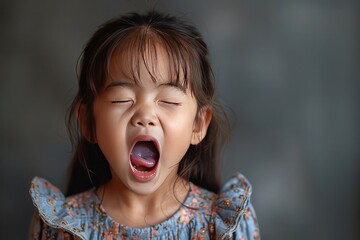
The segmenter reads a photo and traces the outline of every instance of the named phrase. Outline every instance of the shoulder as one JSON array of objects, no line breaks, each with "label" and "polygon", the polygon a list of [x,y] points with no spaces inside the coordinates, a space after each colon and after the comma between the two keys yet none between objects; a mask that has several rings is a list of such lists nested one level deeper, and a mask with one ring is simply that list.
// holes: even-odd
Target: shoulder
[{"label": "shoulder", "polygon": [[190,196],[185,203],[185,205],[191,208],[198,209],[196,210],[208,212],[207,210],[211,210],[212,207],[218,196],[218,195],[208,190],[191,183],[190,188],[189,196]]},{"label": "shoulder", "polygon": [[236,239],[260,239],[257,220],[254,209],[250,201],[252,190],[251,184],[249,182],[242,174],[237,173],[226,182],[217,196],[217,198],[214,203],[213,219],[215,227],[216,238],[219,239],[227,238]]},{"label": "shoulder", "polygon": [[94,216],[101,212],[101,210],[96,208],[98,205],[98,200],[94,190],[84,192],[66,198],[59,189],[46,180],[38,177],[35,177],[32,181],[30,191],[30,193],[33,203],[36,208],[38,213],[38,217],[35,216],[33,220],[32,227],[33,235],[36,234],[36,229],[39,228],[43,231],[45,230],[53,236],[58,236],[61,231],[61,233],[66,232],[73,234],[81,238],[84,237],[84,232],[85,228],[91,221]]}]

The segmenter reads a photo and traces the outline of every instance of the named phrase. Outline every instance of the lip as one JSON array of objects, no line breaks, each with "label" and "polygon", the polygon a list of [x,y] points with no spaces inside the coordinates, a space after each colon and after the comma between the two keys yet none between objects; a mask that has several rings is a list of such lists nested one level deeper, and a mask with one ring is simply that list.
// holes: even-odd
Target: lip
[{"label": "lip", "polygon": [[[152,170],[148,172],[143,172],[136,169],[132,166],[130,159],[130,154],[129,156],[129,163],[131,170],[132,175],[135,179],[136,180],[140,182],[146,182],[150,181],[155,178],[160,162],[158,159],[158,161]],[[142,141],[152,141],[154,144],[159,154],[159,160],[160,158],[160,153],[159,144],[156,138],[146,135],[140,135],[135,138],[132,144],[130,152],[131,152],[137,142]]]}]

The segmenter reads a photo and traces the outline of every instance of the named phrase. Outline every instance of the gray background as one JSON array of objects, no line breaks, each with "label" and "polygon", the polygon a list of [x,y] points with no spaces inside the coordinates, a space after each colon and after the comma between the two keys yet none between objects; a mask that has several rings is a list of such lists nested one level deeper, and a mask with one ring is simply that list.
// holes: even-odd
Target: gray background
[{"label": "gray background", "polygon": [[[252,201],[256,209],[263,239],[358,239],[360,182],[359,167],[359,90],[359,2],[350,0],[326,1],[278,1],[274,0],[212,1],[164,1],[157,1],[157,9],[185,16],[199,28],[210,48],[219,94],[236,115],[237,127],[226,151],[222,171],[225,180],[235,169],[245,174],[254,186]],[[33,207],[28,194],[31,178],[36,175],[47,178],[58,186],[62,185],[71,149],[64,123],[65,112],[74,95],[76,87],[75,64],[85,43],[97,26],[109,18],[125,12],[148,9],[155,1],[118,1],[114,0],[94,1],[31,1],[19,0],[0,2],[0,134],[1,172],[0,179],[1,239],[25,239]]]}]

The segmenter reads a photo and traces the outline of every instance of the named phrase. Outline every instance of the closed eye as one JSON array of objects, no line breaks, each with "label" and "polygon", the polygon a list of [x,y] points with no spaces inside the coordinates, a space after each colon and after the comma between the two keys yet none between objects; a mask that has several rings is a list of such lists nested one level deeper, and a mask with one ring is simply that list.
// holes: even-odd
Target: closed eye
[{"label": "closed eye", "polygon": [[115,104],[128,103],[132,102],[132,100],[113,100],[115,101],[111,101],[111,103]]},{"label": "closed eye", "polygon": [[164,103],[170,105],[180,106],[182,104],[179,102],[165,101],[161,101],[159,102]]}]

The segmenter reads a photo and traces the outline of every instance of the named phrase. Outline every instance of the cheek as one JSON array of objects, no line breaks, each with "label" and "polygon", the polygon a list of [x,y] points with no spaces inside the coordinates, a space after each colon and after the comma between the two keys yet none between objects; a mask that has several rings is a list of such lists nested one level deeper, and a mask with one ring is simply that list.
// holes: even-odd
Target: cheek
[{"label": "cheek", "polygon": [[168,121],[166,129],[163,129],[166,131],[164,132],[168,134],[168,138],[172,144],[174,142],[180,143],[178,142],[185,142],[190,141],[192,135],[193,129],[194,117],[190,116],[186,116],[186,114],[183,114],[179,116]]},{"label": "cheek", "polygon": [[118,154],[119,145],[124,141],[120,141],[121,136],[124,134],[124,128],[118,115],[116,111],[106,111],[106,106],[98,106],[95,112],[95,124],[96,128],[95,129],[96,139],[99,146],[102,151],[106,156],[108,158],[115,154]]},{"label": "cheek", "polygon": [[106,118],[105,114],[99,114],[97,118],[95,118],[96,134],[97,140],[100,141],[104,138],[112,138],[115,131],[113,131],[114,129],[113,130],[114,122],[113,124],[111,118]]},{"label": "cheek", "polygon": [[96,107],[94,111],[94,115],[96,130],[96,134],[100,136],[105,134],[110,136],[108,137],[112,137],[117,132],[115,131],[120,125],[121,127],[121,121],[120,123],[122,112],[111,110],[113,109],[108,109],[109,107],[105,105],[105,106],[102,104],[98,104],[100,105]]}]

